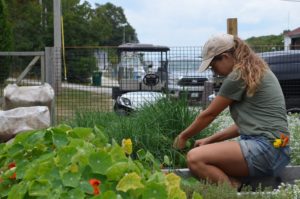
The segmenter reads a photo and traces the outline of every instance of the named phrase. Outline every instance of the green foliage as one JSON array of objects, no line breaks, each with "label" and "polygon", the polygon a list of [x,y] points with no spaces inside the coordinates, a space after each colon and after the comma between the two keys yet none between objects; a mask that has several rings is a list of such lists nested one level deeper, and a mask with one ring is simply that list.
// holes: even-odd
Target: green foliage
[{"label": "green foliage", "polygon": [[87,52],[86,55],[81,54],[80,56],[75,54],[68,56],[69,61],[68,62],[67,78],[68,82],[77,83],[91,83],[90,77],[91,79],[93,72],[97,69],[96,64],[96,59],[92,54]]},{"label": "green foliage", "polygon": [[[90,4],[86,1],[82,3],[80,0],[62,0],[61,5],[63,18],[64,36],[65,46],[79,46],[106,45],[115,46],[121,44],[123,39],[123,29],[122,24],[127,24],[125,28],[126,34],[126,41],[138,40],[134,29],[128,22],[122,8],[109,3],[103,4],[104,5],[97,4],[96,8],[92,8]],[[15,39],[15,51],[25,51],[42,50],[47,46],[53,46],[54,42],[53,37],[53,1],[42,1],[41,5],[39,1],[28,1],[12,0],[6,1],[9,11],[9,19],[11,22],[13,35]]]},{"label": "green foliage", "polygon": [[261,52],[279,50],[283,50],[284,46],[283,39],[283,35],[281,34],[279,35],[271,35],[255,37],[251,37],[247,39],[246,40],[246,41],[250,47],[251,47],[257,52]]},{"label": "green foliage", "polygon": [[98,4],[94,12],[91,22],[92,27],[98,30],[93,32],[93,36],[98,43],[98,45],[111,45],[116,46],[122,43],[123,37],[123,31],[125,31],[125,42],[129,42],[138,41],[135,31],[132,27],[127,21],[126,17],[122,8],[116,6],[111,3],[107,3],[103,5]]},{"label": "green foliage", "polygon": [[256,192],[252,192],[250,187],[245,187],[241,192],[237,193],[237,191],[233,188],[227,184],[217,184],[219,185],[207,183],[206,181],[199,181],[193,178],[186,178],[181,180],[181,187],[186,192],[187,198],[200,199],[214,199],[218,198],[227,199],[236,199],[240,198],[247,199],[280,199],[284,198],[289,199],[299,198],[299,181],[294,185],[288,185],[282,184],[278,190],[273,190],[270,188],[265,188],[263,191],[262,188],[257,188]]},{"label": "green foliage", "polygon": [[[8,20],[8,13],[5,1],[4,0],[0,0],[0,25],[1,29],[0,34],[0,51],[10,51],[12,48],[13,39],[12,36],[11,26]],[[7,79],[9,75],[9,71],[8,58],[5,58],[1,57],[0,64],[0,84],[3,84],[6,79]]]},{"label": "green foliage", "polygon": [[71,128],[65,125],[42,130],[25,132],[17,135],[14,142],[0,145],[0,197],[9,199],[30,198],[93,198],[110,198],[161,198],[172,199],[177,198],[183,199],[187,197],[180,187],[180,178],[173,173],[167,174],[162,173],[159,168],[159,163],[153,158],[150,168],[149,160],[150,152],[142,153],[134,160],[129,156],[125,154],[123,147],[113,140],[111,144],[107,142],[107,135],[99,127],[91,128]]},{"label": "green foliage", "polygon": [[[15,50],[25,51],[40,50],[44,48],[44,36],[47,32],[42,28],[43,23],[41,14],[42,12],[42,8],[38,1],[26,1],[13,0],[9,1],[6,1],[9,11],[9,20],[11,21],[14,40],[14,44]],[[48,34],[51,34],[51,37],[53,37],[53,32],[49,32]]]},{"label": "green foliage", "polygon": [[[188,106],[187,99],[183,98],[176,100],[166,98],[159,101],[155,104],[150,104],[146,105],[140,110],[126,117],[119,116],[114,113],[92,112],[77,112],[74,120],[69,123],[73,126],[92,127],[95,125],[100,125],[104,127],[110,138],[116,139],[119,143],[124,138],[130,138],[135,141],[136,145],[135,151],[140,148],[147,149],[162,162],[169,162],[169,164],[164,164],[165,167],[171,166],[176,167],[186,167],[185,156],[187,150],[191,148],[194,140],[206,136],[215,132],[218,125],[213,125],[209,128],[202,131],[201,133],[190,140],[186,149],[179,151],[173,148],[173,142],[176,136],[183,130],[190,125],[199,112],[199,108],[192,109]],[[164,157],[165,155],[169,157],[169,161]]]},{"label": "green foliage", "polygon": [[291,135],[290,139],[291,155],[291,164],[294,165],[300,165],[300,149],[299,145],[300,135],[300,114],[298,113],[294,113],[296,114],[289,114],[288,117],[289,130]]}]

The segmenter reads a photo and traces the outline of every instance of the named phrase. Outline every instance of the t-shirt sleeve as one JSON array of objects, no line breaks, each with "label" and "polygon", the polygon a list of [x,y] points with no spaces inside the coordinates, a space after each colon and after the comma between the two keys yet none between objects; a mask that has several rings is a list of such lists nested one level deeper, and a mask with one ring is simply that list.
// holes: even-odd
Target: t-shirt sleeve
[{"label": "t-shirt sleeve", "polygon": [[241,101],[246,91],[246,89],[244,81],[241,79],[237,79],[237,73],[234,71],[233,71],[224,79],[221,87],[218,93],[219,96],[221,96],[237,101]]}]

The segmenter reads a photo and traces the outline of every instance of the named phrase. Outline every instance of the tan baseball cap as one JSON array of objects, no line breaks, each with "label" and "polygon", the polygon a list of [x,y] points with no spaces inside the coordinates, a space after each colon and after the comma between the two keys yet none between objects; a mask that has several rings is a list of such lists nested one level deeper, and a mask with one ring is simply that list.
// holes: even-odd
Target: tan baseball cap
[{"label": "tan baseball cap", "polygon": [[209,66],[214,57],[234,47],[234,36],[229,34],[222,34],[211,37],[207,42],[206,42],[202,50],[202,62],[199,68],[199,72],[204,72]]}]

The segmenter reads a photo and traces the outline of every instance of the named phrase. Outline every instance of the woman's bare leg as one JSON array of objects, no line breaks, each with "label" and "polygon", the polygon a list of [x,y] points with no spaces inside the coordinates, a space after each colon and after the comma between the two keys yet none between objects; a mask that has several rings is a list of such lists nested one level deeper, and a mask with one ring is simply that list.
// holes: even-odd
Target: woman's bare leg
[{"label": "woman's bare leg", "polygon": [[239,143],[235,141],[226,141],[222,142],[216,143],[200,146],[195,148],[188,152],[187,157],[188,166],[193,174],[200,178],[208,180],[215,183],[222,183],[226,182],[230,184],[235,187],[238,186],[238,181],[230,177],[237,177],[248,176],[249,172],[248,167],[246,161],[243,156]]}]

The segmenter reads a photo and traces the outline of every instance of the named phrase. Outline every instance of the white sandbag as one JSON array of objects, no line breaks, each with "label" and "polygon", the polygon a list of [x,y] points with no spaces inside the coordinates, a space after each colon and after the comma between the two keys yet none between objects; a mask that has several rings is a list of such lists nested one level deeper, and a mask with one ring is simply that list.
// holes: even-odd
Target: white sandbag
[{"label": "white sandbag", "polygon": [[21,107],[13,109],[6,111],[0,111],[0,142],[4,142],[14,137],[18,133],[30,130],[36,130],[46,128],[50,126],[50,115],[49,110],[47,106],[36,106],[32,107]]},{"label": "white sandbag", "polygon": [[51,104],[54,98],[54,91],[52,87],[47,83],[45,83],[45,84],[37,86],[18,86],[15,84],[10,84],[5,87],[3,94],[3,110],[7,110],[19,107],[40,106],[47,106],[51,111]]}]

